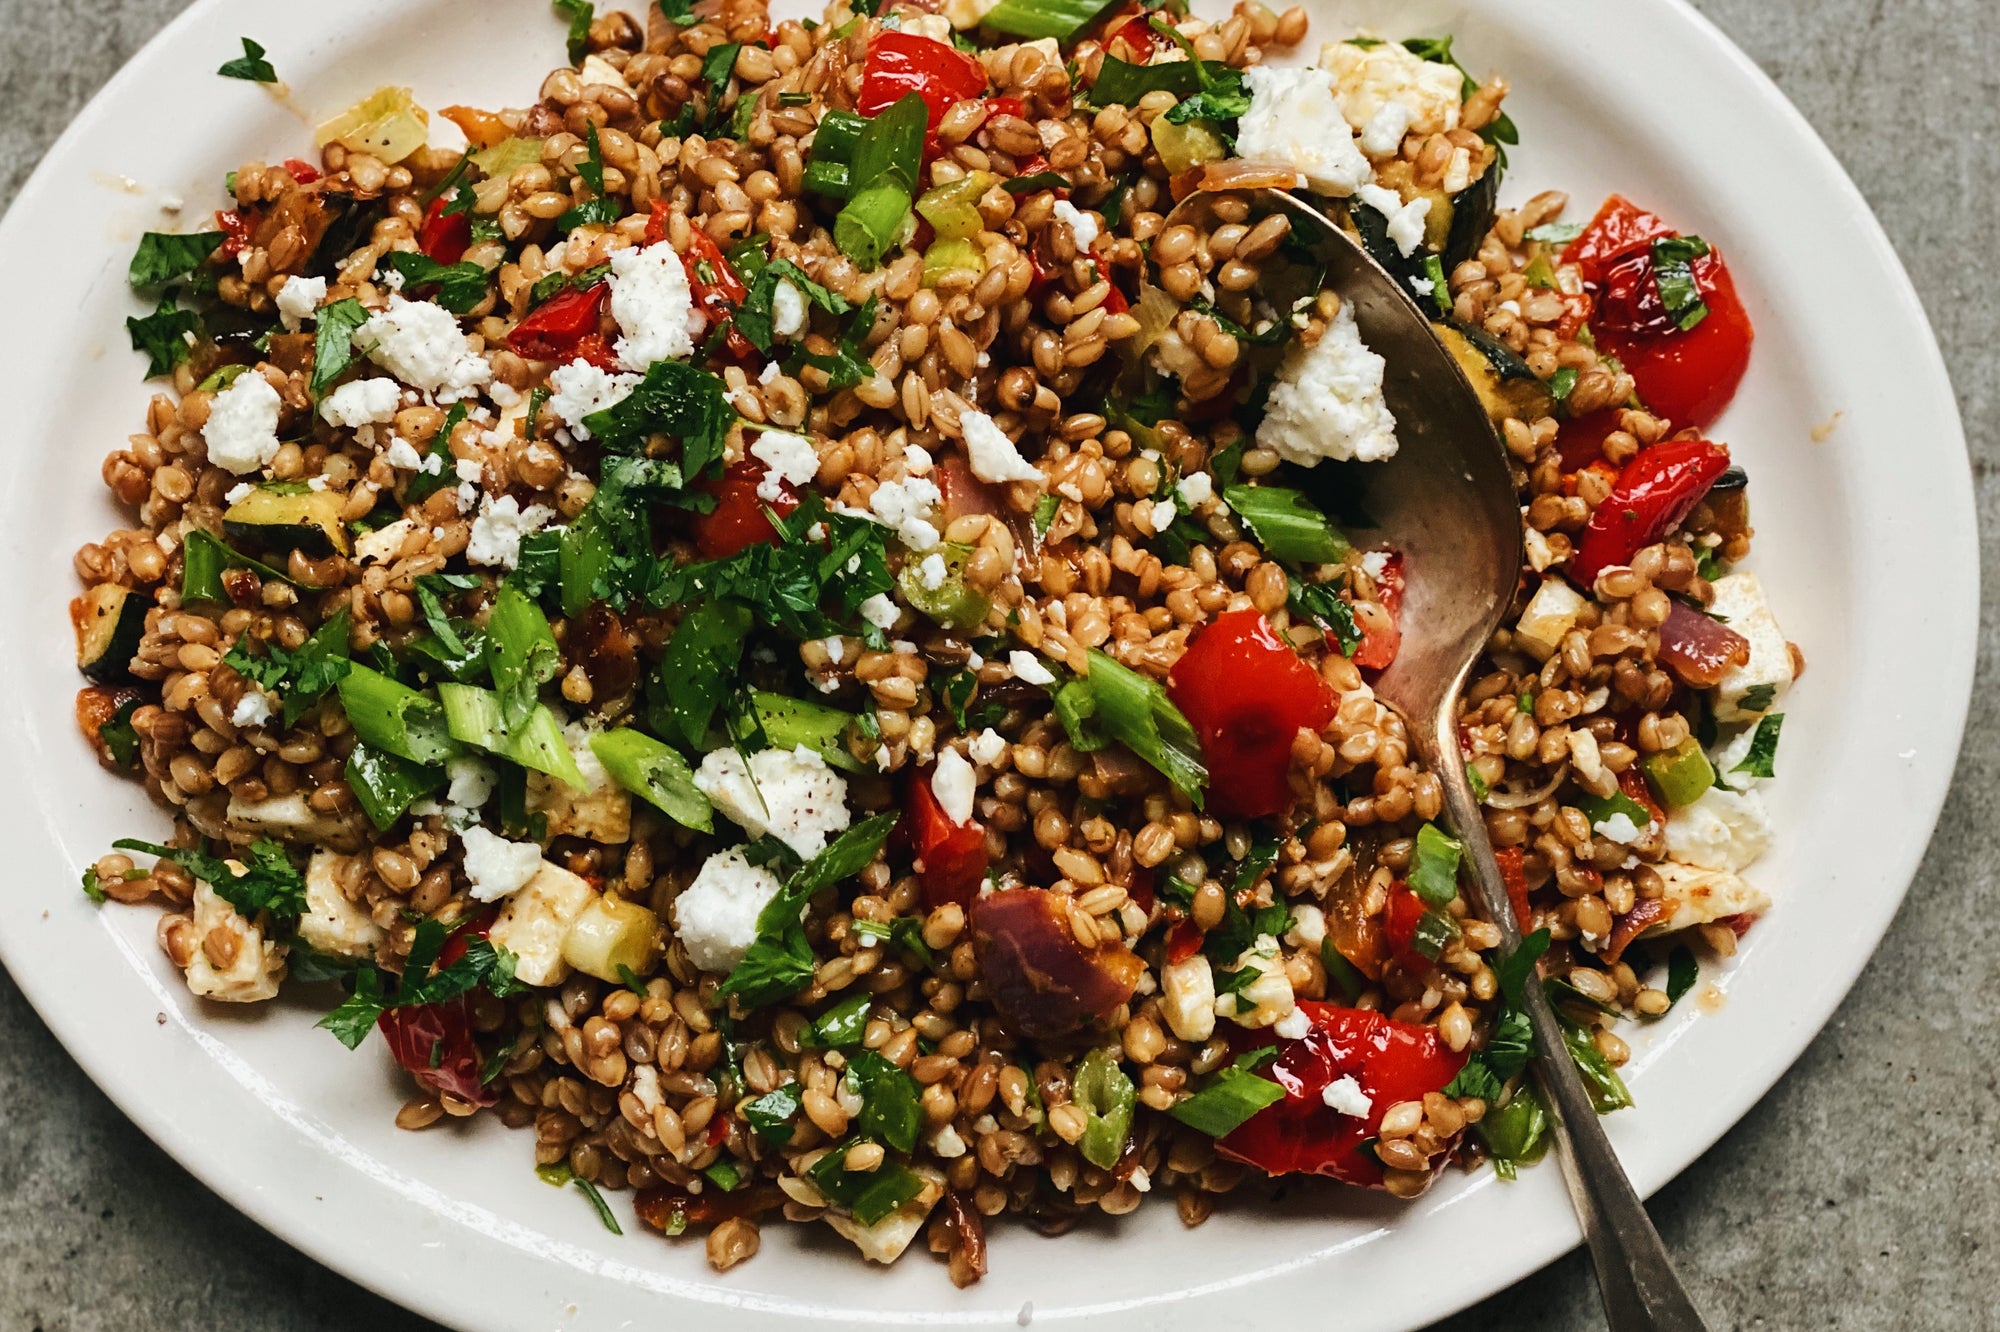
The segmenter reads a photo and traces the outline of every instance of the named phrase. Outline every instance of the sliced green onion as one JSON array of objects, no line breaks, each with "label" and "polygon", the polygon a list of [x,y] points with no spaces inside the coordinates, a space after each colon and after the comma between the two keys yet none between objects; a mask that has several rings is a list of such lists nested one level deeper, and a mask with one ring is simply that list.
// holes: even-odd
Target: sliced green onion
[{"label": "sliced green onion", "polygon": [[1001,0],[1000,4],[985,14],[980,21],[981,25],[998,32],[1029,39],[1054,38],[1060,42],[1067,42],[1086,27],[1109,6],[1110,0]]},{"label": "sliced green onion", "polygon": [[808,164],[804,175],[803,184],[807,192],[844,200],[848,197],[850,190],[850,168],[846,163],[814,160]]},{"label": "sliced green onion", "polygon": [[997,179],[989,172],[973,171],[957,180],[930,188],[915,204],[916,211],[930,223],[939,241],[968,240],[978,235],[985,227],[977,206],[979,200]]},{"label": "sliced green onion", "polygon": [[920,178],[923,146],[928,123],[928,111],[922,97],[912,91],[866,122],[858,136],[850,162],[855,183],[864,188],[886,175],[897,175],[906,190],[912,190]]},{"label": "sliced green onion", "polygon": [[853,161],[855,150],[869,121],[853,111],[835,108],[824,112],[818,123],[811,149],[812,159],[830,163],[849,164]]},{"label": "sliced green onion", "polygon": [[1260,1111],[1284,1098],[1285,1090],[1275,1082],[1259,1077],[1244,1066],[1249,1056],[1242,1056],[1234,1063],[1220,1069],[1200,1091],[1172,1106],[1169,1112],[1175,1119],[1212,1137],[1220,1138],[1227,1135]]},{"label": "sliced green onion", "polygon": [[706,796],[695,786],[692,770],[679,752],[651,736],[628,727],[595,734],[589,746],[618,786],[648,802],[685,827],[705,832],[713,830],[712,807]]},{"label": "sliced green onion", "polygon": [[816,1189],[829,1201],[845,1209],[864,1225],[874,1225],[922,1193],[926,1183],[908,1167],[898,1162],[886,1162],[870,1172],[846,1171],[843,1163],[848,1149],[861,1140],[857,1139],[836,1144],[806,1172]]},{"label": "sliced green onion", "polygon": [[892,177],[880,180],[851,195],[835,221],[834,235],[837,247],[864,270],[872,270],[879,266],[883,257],[897,242],[911,207],[911,194],[898,180]]},{"label": "sliced green onion", "polygon": [[487,631],[491,646],[490,667],[494,688],[500,699],[503,725],[511,729],[523,725],[536,706],[538,686],[554,678],[561,668],[561,653],[548,620],[541,608],[510,580],[499,589],[488,618]]},{"label": "sliced green onion", "polygon": [[919,179],[928,112],[922,98],[913,91],[863,125],[854,144],[850,165],[848,201],[835,220],[835,240],[841,251],[865,269],[876,268],[887,251],[899,242],[912,205],[914,183]]},{"label": "sliced green onion", "polygon": [[1407,877],[1408,886],[1430,907],[1445,908],[1458,894],[1457,876],[1463,849],[1462,844],[1431,823],[1425,823],[1416,836],[1414,853]]},{"label": "sliced green onion", "polygon": [[253,570],[266,580],[289,581],[281,571],[236,551],[205,530],[197,528],[188,530],[183,539],[182,597],[184,602],[203,601],[228,603],[229,597],[221,581],[222,572],[231,567]]},{"label": "sliced green onion", "polygon": [[1546,1149],[1547,1113],[1533,1089],[1523,1085],[1504,1106],[1490,1107],[1476,1129],[1494,1160],[1496,1171],[1505,1178],[1513,1178],[1516,1165],[1536,1160]]},{"label": "sliced green onion", "polygon": [[1650,755],[1643,761],[1643,770],[1648,783],[1663,804],[1671,808],[1680,808],[1693,804],[1715,784],[1715,771],[1697,738],[1690,733],[1675,748]]},{"label": "sliced green onion", "polygon": [[1437,908],[1426,908],[1413,931],[1411,947],[1416,953],[1429,960],[1436,960],[1461,932],[1454,919],[1446,912]]},{"label": "sliced green onion", "polygon": [[1335,563],[1345,559],[1352,547],[1343,534],[1299,491],[1281,487],[1257,485],[1235,485],[1224,488],[1224,499],[1272,556],[1282,562],[1295,565]]},{"label": "sliced green onion", "polygon": [[1131,670],[1095,648],[1090,651],[1089,691],[1095,715],[1107,734],[1123,742],[1133,753],[1162,773],[1199,808],[1208,777],[1195,731],[1158,682]]},{"label": "sliced green onion", "polygon": [[1110,1050],[1100,1047],[1089,1052],[1078,1067],[1072,1083],[1072,1101],[1086,1113],[1086,1127],[1077,1144],[1080,1154],[1092,1164],[1109,1171],[1117,1164],[1130,1132],[1136,1104],[1136,1089]]},{"label": "sliced green onion", "polygon": [[358,662],[336,685],[341,703],[357,738],[364,744],[422,765],[438,764],[457,752],[440,702]]},{"label": "sliced green onion", "polygon": [[578,791],[587,785],[563,736],[560,724],[548,706],[536,704],[525,723],[511,731],[504,726],[501,701],[496,693],[472,686],[445,682],[438,689],[451,737],[558,779]]},{"label": "sliced green onion", "polygon": [[399,756],[363,743],[354,746],[345,768],[344,776],[365,813],[376,828],[386,830],[416,801],[443,789],[448,783],[448,774],[442,766],[417,764]]},{"label": "sliced green onion", "polygon": [[751,690],[750,700],[758,723],[771,748],[788,751],[803,747],[813,750],[831,766],[854,772],[865,770],[848,748],[847,737],[859,727],[859,717],[855,714],[810,701],[761,690]]}]

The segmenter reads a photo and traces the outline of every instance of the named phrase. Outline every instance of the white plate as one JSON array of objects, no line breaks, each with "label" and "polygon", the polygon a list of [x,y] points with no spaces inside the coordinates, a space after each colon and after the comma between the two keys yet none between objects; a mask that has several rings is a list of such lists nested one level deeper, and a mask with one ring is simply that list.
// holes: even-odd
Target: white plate
[{"label": "white plate", "polygon": [[[234,1013],[193,1003],[152,943],[153,912],[93,908],[76,888],[79,871],[117,836],[158,833],[162,816],[91,761],[69,716],[76,680],[65,622],[73,547],[122,522],[97,478],[103,455],[139,425],[149,389],[124,336],[126,261],[142,229],[177,229],[158,204],[169,191],[186,197],[185,230],[220,203],[220,176],[241,161],[311,154],[307,125],[383,82],[414,84],[423,103],[522,104],[561,49],[545,0],[345,0],[340,5],[204,0],[175,21],[90,104],[26,185],[0,229],[0,268],[12,297],[0,347],[17,385],[0,496],[0,622],[23,629],[0,687],[6,844],[17,861],[0,904],[0,954],[30,999],[83,1067],[148,1134],[235,1205],[319,1260],[443,1322],[484,1331],[669,1325],[677,1313],[735,1330],[934,1324],[1010,1326],[1030,1301],[1035,1322],[1208,1331],[1336,1310],[1343,1328],[1409,1328],[1453,1311],[1545,1264],[1578,1240],[1552,1165],[1511,1184],[1455,1175],[1411,1208],[1339,1189],[1294,1188],[1278,1210],[1233,1209],[1188,1232],[1165,1204],[1052,1241],[997,1226],[989,1278],[961,1293],[920,1253],[887,1272],[866,1266],[822,1228],[766,1227],[762,1256],[722,1278],[707,1270],[699,1243],[666,1244],[626,1218],[626,1238],[608,1236],[579,1196],[546,1188],[529,1173],[531,1138],[492,1125],[408,1135],[390,1125],[404,1089],[377,1042],[350,1056],[295,1006]],[[1830,1015],[1887,925],[1925,847],[1954,763],[1973,667],[1977,569],[1968,465],[1952,393],[1917,299],[1867,207],[1810,129],[1741,53],[1677,0],[1627,0],[1613,25],[1595,0],[1322,3],[1313,45],[1371,21],[1390,37],[1455,31],[1463,59],[1514,82],[1508,106],[1523,132],[1506,195],[1559,185],[1585,214],[1606,191],[1621,190],[1726,248],[1759,336],[1747,384],[1719,429],[1753,476],[1759,531],[1754,567],[1811,665],[1791,698],[1776,803],[1780,847],[1753,872],[1778,902],[1711,998],[1633,1036],[1636,1107],[1607,1123],[1637,1186],[1649,1194],[1696,1157],[1756,1102]],[[211,75],[246,33],[264,42],[291,98]],[[1631,78],[1632,52],[1671,78]],[[1808,432],[1841,413],[1823,444]]]}]

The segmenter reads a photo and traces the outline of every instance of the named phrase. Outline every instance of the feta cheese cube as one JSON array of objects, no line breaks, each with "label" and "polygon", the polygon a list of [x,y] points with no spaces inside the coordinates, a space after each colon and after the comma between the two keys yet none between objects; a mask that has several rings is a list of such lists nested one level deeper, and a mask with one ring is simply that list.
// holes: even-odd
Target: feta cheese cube
[{"label": "feta cheese cube", "polygon": [[1284,941],[1294,947],[1317,949],[1326,937],[1326,922],[1324,913],[1320,907],[1307,903],[1294,903],[1290,909],[1292,914],[1291,925],[1283,937]]},{"label": "feta cheese cube", "polygon": [[977,781],[976,770],[954,750],[948,748],[939,751],[931,780],[932,791],[946,816],[955,824],[964,825],[972,821]]},{"label": "feta cheese cube", "polygon": [[690,357],[705,326],[704,317],[695,309],[684,265],[670,243],[664,240],[648,246],[617,251],[610,257],[611,314],[623,334],[615,349],[621,362],[630,370],[642,372],[657,361]]},{"label": "feta cheese cube", "polygon": [[1095,216],[1077,208],[1066,199],[1059,199],[1054,205],[1054,216],[1069,225],[1077,251],[1081,254],[1087,254],[1100,234],[1100,228]]},{"label": "feta cheese cube", "polygon": [[329,846],[343,850],[355,850],[359,840],[356,828],[345,819],[314,810],[303,792],[251,801],[233,796],[226,807],[225,816],[231,824],[285,841]]},{"label": "feta cheese cube", "polygon": [[819,456],[812,440],[796,434],[774,430],[763,430],[749,446],[750,455],[765,465],[766,471],[757,488],[757,497],[774,505],[785,497],[785,486],[795,490],[809,485],[815,480],[819,467]]},{"label": "feta cheese cube", "polygon": [[363,564],[384,562],[398,558],[406,540],[416,529],[415,521],[407,519],[399,519],[376,530],[359,534],[355,540],[356,559]]},{"label": "feta cheese cube", "polygon": [[1382,215],[1387,220],[1386,235],[1402,255],[1409,256],[1424,239],[1426,222],[1432,203],[1430,198],[1421,196],[1406,203],[1397,192],[1373,184],[1360,186],[1357,192],[1363,203]]},{"label": "feta cheese cube", "polygon": [[513,569],[518,562],[522,538],[541,529],[556,517],[556,510],[544,505],[532,503],[523,509],[513,495],[503,495],[497,498],[489,494],[482,497],[479,515],[475,518],[465,553],[467,559],[472,563]]},{"label": "feta cheese cube", "polygon": [[1716,720],[1725,724],[1752,721],[1769,711],[1775,701],[1787,691],[1795,678],[1791,652],[1755,573],[1733,573],[1716,580],[1710,612],[1727,620],[1728,627],[1748,640],[1751,652],[1746,664],[1730,667],[1716,686],[1712,695]]},{"label": "feta cheese cube", "polygon": [[807,860],[822,851],[830,838],[848,828],[852,817],[846,803],[847,783],[816,751],[803,747],[792,750],[764,750],[752,756],[747,767],[742,756],[731,748],[707,753],[695,775],[695,785],[726,815],[753,838],[773,834]]},{"label": "feta cheese cube", "polygon": [[575,440],[588,441],[592,434],[583,423],[586,417],[609,408],[626,398],[639,381],[639,376],[605,370],[586,361],[576,360],[558,366],[550,375],[548,385],[550,390],[549,405]]},{"label": "feta cheese cube", "polygon": [[1257,431],[1256,443],[1274,450],[1286,461],[1309,467],[1324,459],[1375,461],[1393,456],[1397,448],[1395,420],[1381,392],[1386,363],[1363,342],[1351,307],[1344,303],[1317,343],[1308,348],[1295,342],[1287,351],[1269,395],[1266,414]]},{"label": "feta cheese cube", "polygon": [[1514,644],[1537,659],[1545,661],[1556,652],[1562,640],[1574,626],[1587,603],[1564,579],[1547,576],[1526,607],[1514,630]]},{"label": "feta cheese cube", "polygon": [[780,337],[795,338],[807,330],[809,313],[807,299],[797,286],[788,280],[780,279],[773,288],[771,313],[773,333]]},{"label": "feta cheese cube", "polygon": [[212,931],[234,932],[239,944],[229,966],[217,967],[203,945],[196,947],[185,970],[185,980],[192,994],[221,1002],[242,1003],[265,1001],[275,997],[285,972],[285,947],[265,940],[262,930],[240,914],[205,881],[197,880],[192,900],[192,921],[198,939],[205,941]]},{"label": "feta cheese cube", "polygon": [[1372,178],[1372,170],[1356,144],[1353,131],[1335,99],[1333,75],[1310,67],[1253,66],[1243,71],[1245,85],[1251,93],[1251,105],[1238,121],[1237,155],[1248,161],[1289,168],[1299,173],[1311,189],[1322,194],[1346,197]]},{"label": "feta cheese cube", "polygon": [[1310,1033],[1312,1024],[1304,1010],[1295,1006],[1291,1011],[1272,1025],[1273,1032],[1279,1037],[1290,1040],[1301,1039]]},{"label": "feta cheese cube", "polygon": [[991,766],[998,762],[1007,749],[1007,742],[998,732],[990,728],[986,728],[972,738],[968,746],[968,753],[975,763]]},{"label": "feta cheese cube", "polygon": [[1767,910],[1771,903],[1767,895],[1734,873],[1688,866],[1669,860],[1654,866],[1665,886],[1664,896],[1672,909],[1669,919],[1644,932],[1648,935],[1668,933],[1738,915],[1755,915]]},{"label": "feta cheese cube", "polygon": [[394,379],[380,377],[349,381],[336,388],[322,400],[319,411],[322,418],[331,425],[353,429],[366,425],[385,423],[393,420],[402,403],[402,389]]},{"label": "feta cheese cube", "polygon": [[1009,652],[1008,663],[1015,678],[1027,684],[1045,687],[1054,683],[1055,677],[1034,653],[1017,649]]},{"label": "feta cheese cube", "polygon": [[445,799],[451,804],[468,809],[478,809],[487,803],[497,787],[498,776],[491,764],[475,756],[465,755],[448,760],[446,765],[449,783]]},{"label": "feta cheese cube", "polygon": [[281,448],[277,433],[282,407],[282,397],[264,376],[254,370],[239,375],[229,386],[214,395],[201,432],[210,462],[240,476],[266,468]]},{"label": "feta cheese cube", "polygon": [[1195,472],[1180,478],[1176,483],[1176,493],[1191,512],[1197,510],[1214,498],[1213,481],[1209,474],[1204,472]]},{"label": "feta cheese cube", "polygon": [[1752,790],[1729,791],[1714,786],[1689,805],[1671,810],[1666,818],[1666,854],[1673,860],[1697,868],[1734,873],[1747,867],[1766,852],[1774,839],[1774,829],[1760,794]]},{"label": "feta cheese cube", "polygon": [[969,409],[961,413],[961,435],[966,447],[969,465],[975,477],[988,483],[999,484],[1021,481],[1044,483],[1043,473],[1023,457],[1014,443],[988,414]]},{"label": "feta cheese cube", "polygon": [[530,986],[547,986],[561,983],[571,971],[562,954],[563,943],[571,925],[598,896],[585,879],[544,860],[525,885],[508,896],[488,935],[491,943],[516,955],[516,979]]},{"label": "feta cheese cube", "polygon": [[306,910],[299,920],[298,933],[303,941],[318,952],[351,959],[371,959],[387,934],[360,904],[348,898],[344,886],[357,858],[326,849],[314,851],[305,875]]},{"label": "feta cheese cube", "polygon": [[1425,60],[1392,41],[1364,47],[1341,41],[1323,46],[1319,64],[1330,73],[1338,106],[1347,123],[1358,131],[1380,130],[1376,143],[1387,137],[1390,123],[1375,124],[1386,103],[1399,103],[1408,117],[1387,153],[1395,151],[1406,133],[1434,134],[1457,128],[1463,102],[1464,76],[1453,66]]},{"label": "feta cheese cube", "polygon": [[535,843],[511,841],[478,825],[465,828],[461,836],[463,851],[462,867],[473,899],[485,903],[495,902],[519,892],[534,878],[543,865],[541,847]]},{"label": "feta cheese cube", "polygon": [[867,622],[886,632],[895,625],[901,613],[895,603],[885,594],[875,594],[865,599],[858,608],[861,617]]},{"label": "feta cheese cube", "polygon": [[307,319],[313,318],[319,305],[325,300],[328,285],[325,277],[289,276],[274,299],[283,327],[288,331],[297,331]]},{"label": "feta cheese cube", "polygon": [[392,467],[401,470],[416,472],[423,468],[425,459],[409,441],[399,436],[392,436],[383,456]]},{"label": "feta cheese cube", "polygon": [[675,930],[691,962],[701,970],[724,975],[739,963],[757,936],[758,914],[782,891],[782,882],[768,869],[750,863],[739,847],[708,857],[695,878],[672,903]]},{"label": "feta cheese cube", "polygon": [[483,357],[472,351],[455,315],[431,301],[413,302],[392,294],[388,307],[362,323],[351,335],[354,348],[401,381],[444,401],[457,401],[491,380],[491,368]]},{"label": "feta cheese cube", "polygon": [[1217,1003],[1210,964],[1205,957],[1197,953],[1178,962],[1168,962],[1160,971],[1162,1013],[1175,1036],[1183,1041],[1204,1042],[1214,1034]]}]

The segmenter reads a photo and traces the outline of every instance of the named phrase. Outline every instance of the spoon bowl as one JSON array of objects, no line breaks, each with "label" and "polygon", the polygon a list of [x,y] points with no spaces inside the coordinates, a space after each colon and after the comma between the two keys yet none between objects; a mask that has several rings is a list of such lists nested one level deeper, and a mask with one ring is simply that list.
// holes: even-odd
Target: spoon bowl
[{"label": "spoon bowl", "polygon": [[[1403,715],[1412,753],[1441,780],[1447,820],[1463,843],[1477,912],[1499,929],[1506,954],[1523,940],[1467,772],[1458,734],[1460,691],[1513,599],[1524,566],[1521,512],[1507,454],[1474,387],[1434,332],[1428,316],[1346,231],[1320,211],[1278,188],[1235,190],[1257,219],[1280,211],[1291,219],[1291,237],[1313,254],[1323,284],[1352,309],[1363,342],[1386,361],[1382,393],[1396,421],[1397,452],[1384,462],[1319,464],[1303,484],[1359,545],[1386,545],[1404,556],[1400,648],[1372,684],[1377,697]],[[1535,1032],[1534,1076],[1547,1104],[1563,1175],[1596,1268],[1608,1323],[1614,1332],[1702,1332],[1706,1325],[1687,1294],[1595,1114],[1542,985],[1527,984],[1521,1001]],[[1196,193],[1176,207],[1166,222],[1213,230],[1216,195]]]}]

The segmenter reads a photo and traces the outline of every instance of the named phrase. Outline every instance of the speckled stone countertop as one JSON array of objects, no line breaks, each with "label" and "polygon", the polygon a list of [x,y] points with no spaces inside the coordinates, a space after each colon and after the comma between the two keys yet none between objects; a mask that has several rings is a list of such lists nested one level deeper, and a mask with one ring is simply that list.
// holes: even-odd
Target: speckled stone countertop
[{"label": "speckled stone countertop", "polygon": [[[1993,1326],[2000,1294],[2000,1171],[1996,1171],[1995,1069],[2000,1067],[2000,914],[1992,911],[2000,853],[2000,696],[1983,693],[1995,676],[1995,557],[2000,535],[2000,360],[2000,308],[1992,246],[2000,204],[2000,7],[1991,0],[1695,0],[1783,87],[1857,180],[1909,269],[1944,347],[1970,440],[1984,537],[1980,683],[1953,789],[1928,856],[1884,944],[1831,1024],[1769,1095],[1708,1154],[1655,1198],[1652,1211],[1714,1329],[1878,1329],[1949,1332]],[[0,972],[0,1252],[0,1332],[183,1329],[419,1331],[434,1326],[328,1272],[245,1220],[156,1149],[90,1084]],[[0,198],[9,198],[72,115],[181,5],[175,0],[102,0],[89,8],[0,0],[0,103]],[[1440,1332],[1577,1332],[1602,1326],[1587,1261],[1576,1253],[1439,1327]]]}]

